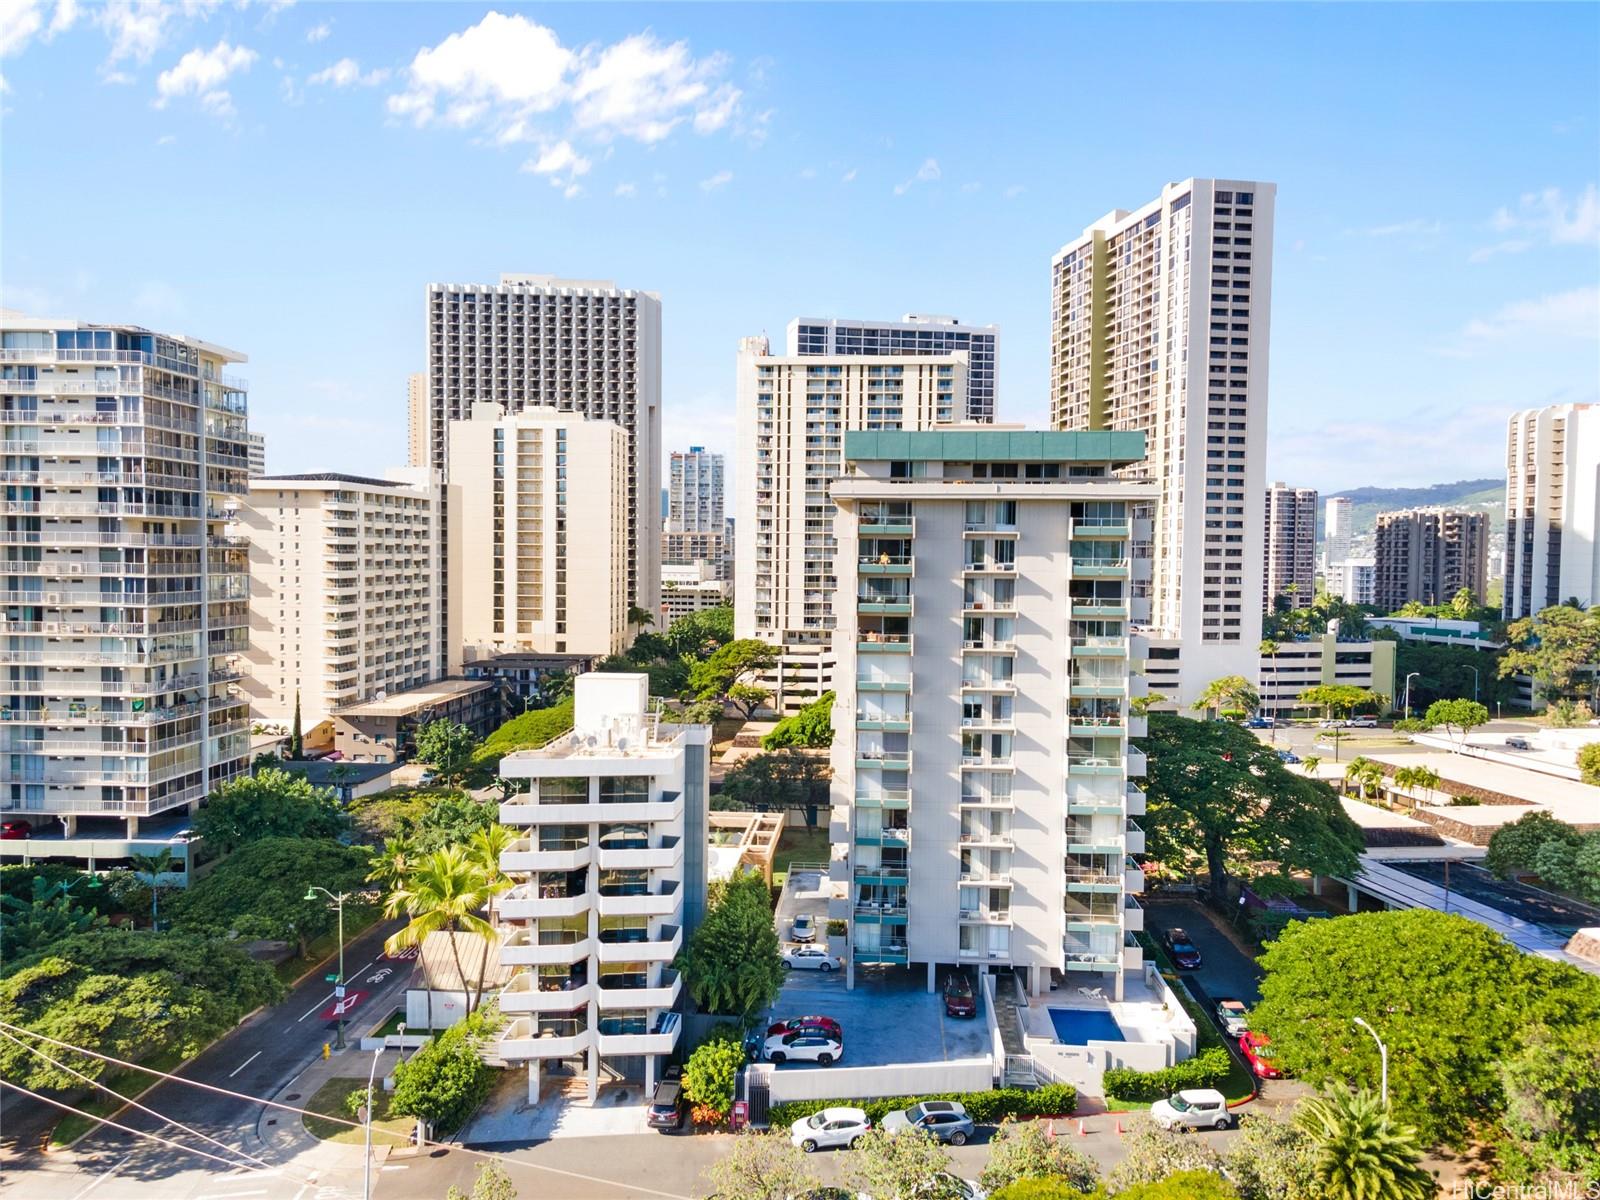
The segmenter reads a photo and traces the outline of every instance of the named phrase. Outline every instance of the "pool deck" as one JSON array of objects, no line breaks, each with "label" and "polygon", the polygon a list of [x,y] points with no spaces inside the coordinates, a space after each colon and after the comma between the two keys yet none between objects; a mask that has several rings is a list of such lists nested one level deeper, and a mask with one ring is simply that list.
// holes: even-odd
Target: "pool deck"
[{"label": "pool deck", "polygon": [[[1126,1042],[1150,1042],[1163,1040],[1170,1035],[1160,997],[1146,985],[1140,973],[1130,971],[1124,974],[1124,1000],[1119,1002],[1109,998],[1112,994],[1111,985],[1067,983],[1033,1000],[1029,1007],[1021,1012],[1025,1035],[1057,1041],[1049,1008],[1108,1013],[1116,1022]],[[1090,993],[1098,991],[1103,995],[1085,994],[1085,989]]]}]

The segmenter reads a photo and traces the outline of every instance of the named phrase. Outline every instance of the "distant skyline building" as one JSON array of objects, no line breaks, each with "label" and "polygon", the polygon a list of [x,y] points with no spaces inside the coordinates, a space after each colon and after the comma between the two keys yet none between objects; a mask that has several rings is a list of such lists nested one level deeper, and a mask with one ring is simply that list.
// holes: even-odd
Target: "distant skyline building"
[{"label": "distant skyline building", "polygon": [[1574,598],[1587,607],[1600,599],[1600,404],[1566,404],[1518,412],[1509,419],[1507,436],[1506,539],[1504,614],[1507,620],[1519,619]]},{"label": "distant skyline building", "polygon": [[1489,530],[1487,515],[1481,512],[1426,507],[1378,514],[1374,558],[1374,604],[1391,613],[1412,600],[1426,605],[1447,604],[1462,587],[1470,590],[1481,602],[1486,592]]},{"label": "distant skyline building", "polygon": [[667,533],[723,533],[725,518],[725,460],[723,454],[707,451],[703,446],[691,446],[688,451],[671,452],[669,464],[669,496],[666,529]]},{"label": "distant skyline building", "polygon": [[1331,571],[1333,567],[1351,557],[1352,551],[1353,525],[1353,502],[1349,497],[1336,496],[1325,499],[1324,507],[1322,564]]},{"label": "distant skyline building", "polygon": [[1367,605],[1376,604],[1375,558],[1347,558],[1343,561],[1329,568],[1326,578],[1327,590],[1333,595],[1339,596],[1349,603]]},{"label": "distant skyline building", "polygon": [[838,578],[833,531],[835,505],[828,489],[844,470],[844,434],[850,430],[924,430],[955,422],[965,390],[966,351],[942,356],[872,357],[857,355],[775,356],[766,337],[743,338],[737,357],[738,486],[737,521],[742,548],[735,561],[735,636],[762,639],[779,650],[777,673],[764,680],[780,709],[795,710],[834,686],[833,606]]},{"label": "distant skyline building", "polygon": [[252,478],[266,474],[265,438],[263,433],[254,431],[247,431],[246,436],[247,459],[248,465],[248,476]]},{"label": "distant skyline building", "polygon": [[430,417],[428,379],[427,373],[417,372],[407,376],[408,446],[407,465],[411,467],[430,467]]},{"label": "distant skyline building", "polygon": [[1264,612],[1274,611],[1281,596],[1293,608],[1310,608],[1314,602],[1316,586],[1316,527],[1318,494],[1315,489],[1291,487],[1276,481],[1267,490],[1265,501],[1265,541]]},{"label": "distant skyline building", "polygon": [[1135,539],[1134,558],[1149,557],[1149,573],[1134,576],[1135,593],[1151,599],[1150,641],[1167,668],[1149,678],[1159,697],[1187,708],[1211,680],[1228,675],[1255,677],[1261,631],[1266,437],[1275,184],[1194,178],[1164,186],[1158,197],[1135,211],[1113,210],[1060,249],[1052,261],[1051,425],[1060,430],[1138,430],[1147,436],[1147,461],[1133,468],[1159,484],[1159,500],[1140,516],[1154,522],[1150,542]]},{"label": "distant skyline building", "polygon": [[30,822],[41,835],[59,818],[69,836],[91,817],[102,859],[153,848],[128,845],[144,819],[198,810],[202,798],[248,769],[249,713],[239,687],[248,637],[249,579],[245,539],[231,528],[248,485],[247,384],[226,372],[247,356],[217,344],[128,325],[43,319],[0,313],[0,427],[9,487],[0,536],[0,585],[9,597],[0,616],[0,710],[0,817]]},{"label": "distant skyline building", "polygon": [[852,355],[889,356],[940,355],[963,351],[968,354],[967,389],[964,410],[956,419],[972,423],[990,423],[997,418],[998,325],[966,326],[952,316],[907,313],[898,322],[806,317],[793,319],[787,329],[787,353],[791,356],[816,355]]}]

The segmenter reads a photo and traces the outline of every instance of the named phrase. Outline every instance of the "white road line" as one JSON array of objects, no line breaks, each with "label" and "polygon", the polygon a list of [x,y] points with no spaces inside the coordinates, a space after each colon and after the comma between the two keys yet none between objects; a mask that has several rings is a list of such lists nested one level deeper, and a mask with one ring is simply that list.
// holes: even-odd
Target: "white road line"
[{"label": "white road line", "polygon": [[385,1165],[379,1168],[383,1172],[397,1171],[401,1171],[409,1169],[409,1164],[401,1164],[399,1165]]},{"label": "white road line", "polygon": [[327,1001],[333,999],[334,993],[330,992],[320,1000],[300,1018],[297,1019],[297,1024],[303,1021],[320,1010]]},{"label": "white road line", "polygon": [[267,1194],[266,1188],[247,1191],[202,1194],[191,1198],[191,1200],[238,1200],[245,1197],[262,1196]]},{"label": "white road line", "polygon": [[131,1154],[117,1162],[110,1168],[98,1176],[74,1196],[72,1200],[80,1200],[101,1184],[121,1170],[132,1158]]},{"label": "white road line", "polygon": [[248,1058],[237,1068],[229,1074],[228,1078],[232,1078],[242,1071],[246,1066],[262,1053],[259,1050]]}]

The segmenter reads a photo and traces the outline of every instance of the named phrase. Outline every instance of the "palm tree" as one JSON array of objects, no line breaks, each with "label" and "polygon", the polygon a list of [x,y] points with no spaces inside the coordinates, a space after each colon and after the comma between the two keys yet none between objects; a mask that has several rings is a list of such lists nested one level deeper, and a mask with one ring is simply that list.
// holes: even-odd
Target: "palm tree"
[{"label": "palm tree", "polygon": [[157,877],[171,872],[176,864],[171,851],[163,848],[158,854],[133,854],[128,856],[136,875],[148,878],[152,893],[152,932],[158,931],[158,902],[160,887],[157,881]]},{"label": "palm tree", "polygon": [[1322,760],[1319,756],[1307,756],[1303,761],[1301,765],[1303,774],[1314,778]]},{"label": "palm tree", "polygon": [[1371,1092],[1338,1090],[1304,1101],[1295,1112],[1294,1124],[1314,1140],[1314,1172],[1325,1200],[1427,1200],[1437,1194],[1437,1182],[1421,1165],[1422,1153],[1414,1128],[1396,1123],[1386,1104]]},{"label": "palm tree", "polygon": [[1191,706],[1192,710],[1208,712],[1215,710],[1219,718],[1225,708],[1252,711],[1259,706],[1259,697],[1256,691],[1243,676],[1234,675],[1212,680]]},{"label": "palm tree", "polygon": [[654,617],[650,611],[637,605],[630,605],[627,614],[627,625],[641,631],[646,627],[654,625]]},{"label": "palm tree", "polygon": [[[511,887],[511,882],[501,868],[502,855],[517,838],[512,828],[499,824],[494,824],[473,834],[467,845],[468,855],[484,872],[489,893],[488,919],[492,927],[495,923],[495,896]],[[478,977],[477,1004],[481,1004],[483,984],[487,969],[487,960],[491,946],[491,939],[484,939]]]},{"label": "palm tree", "polygon": [[372,861],[371,869],[366,877],[368,881],[381,883],[386,890],[393,891],[400,886],[408,872],[415,864],[418,858],[415,839],[407,832],[385,840],[383,849]]},{"label": "palm tree", "polygon": [[[1275,692],[1276,669],[1274,656],[1279,652],[1280,647],[1278,642],[1270,638],[1263,638],[1260,643],[1258,650],[1260,657],[1270,665]],[[1275,743],[1276,739],[1276,721],[1274,720],[1271,736],[1271,740]]]},{"label": "palm tree", "polygon": [[[467,977],[462,965],[458,935],[462,933],[492,941],[496,935],[493,925],[478,914],[489,904],[494,889],[483,869],[463,846],[449,846],[424,857],[411,868],[389,894],[384,909],[386,916],[406,915],[409,919],[408,925],[385,941],[385,953],[392,955],[423,942],[430,933],[445,931],[463,988],[468,989]],[[474,1006],[473,993],[468,990],[468,1016]],[[432,979],[427,979],[431,1009]],[[481,974],[477,993],[481,995]]]}]

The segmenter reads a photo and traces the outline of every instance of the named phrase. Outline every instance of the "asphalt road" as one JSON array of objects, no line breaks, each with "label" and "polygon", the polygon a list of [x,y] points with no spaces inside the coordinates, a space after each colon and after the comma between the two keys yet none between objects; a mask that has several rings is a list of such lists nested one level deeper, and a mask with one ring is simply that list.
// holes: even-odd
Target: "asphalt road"
[{"label": "asphalt road", "polygon": [[1159,942],[1164,931],[1174,927],[1182,927],[1202,954],[1202,965],[1198,970],[1180,972],[1191,985],[1197,984],[1208,996],[1237,998],[1251,1005],[1259,1000],[1259,984],[1262,973],[1253,959],[1239,949],[1216,925],[1210,912],[1198,903],[1182,900],[1161,900],[1157,898],[1145,898],[1146,927]]},{"label": "asphalt road", "polygon": [[[69,1159],[38,1152],[38,1130],[54,1119],[37,1112],[45,1106],[26,1099],[4,1131],[9,1142],[0,1146],[7,1194],[31,1200],[66,1200],[94,1187],[95,1200],[158,1196],[175,1200],[203,1195],[299,1196],[304,1181],[280,1175],[251,1175],[263,1190],[231,1194],[214,1190],[227,1169],[216,1163],[105,1127],[80,1140]],[[319,971],[291,992],[284,1002],[249,1019],[182,1070],[181,1076],[255,1097],[271,1099],[334,1040],[335,1024],[322,1016],[334,1004],[333,989]],[[413,963],[382,958],[382,940],[401,924],[382,923],[345,947],[351,990],[366,990],[367,996],[350,1011],[346,1032],[349,1056],[367,1058],[353,1047],[370,1020],[401,1003]],[[262,1106],[167,1081],[140,1101],[169,1121],[183,1123],[233,1147],[251,1144]],[[130,1109],[115,1119],[120,1123],[146,1132],[163,1128],[164,1120]],[[223,1150],[168,1126],[165,1136],[225,1158]]]}]

